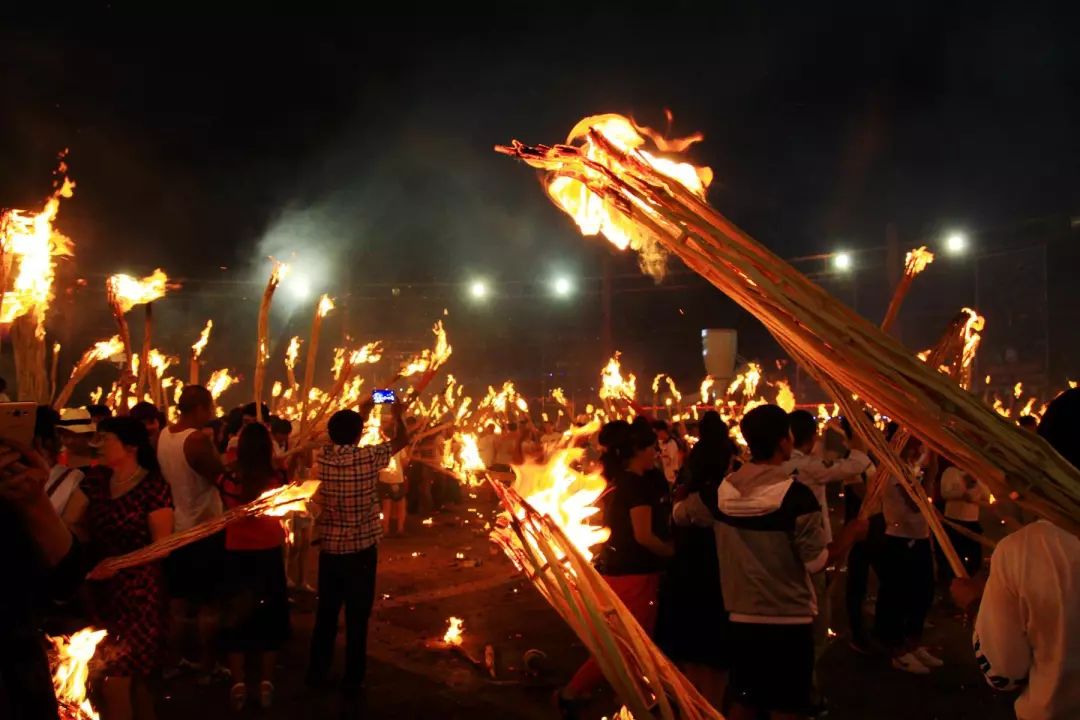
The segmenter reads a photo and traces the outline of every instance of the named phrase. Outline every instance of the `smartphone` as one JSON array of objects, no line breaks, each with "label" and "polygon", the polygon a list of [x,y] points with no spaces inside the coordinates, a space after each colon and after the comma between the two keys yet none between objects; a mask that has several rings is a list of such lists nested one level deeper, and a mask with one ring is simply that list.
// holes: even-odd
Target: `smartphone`
[{"label": "smartphone", "polygon": [[32,444],[36,415],[36,404],[32,402],[10,402],[8,403],[0,403],[0,440],[12,440],[28,446]]},{"label": "smartphone", "polygon": [[377,389],[372,392],[372,399],[375,404],[393,404],[398,400],[393,390],[389,389]]}]

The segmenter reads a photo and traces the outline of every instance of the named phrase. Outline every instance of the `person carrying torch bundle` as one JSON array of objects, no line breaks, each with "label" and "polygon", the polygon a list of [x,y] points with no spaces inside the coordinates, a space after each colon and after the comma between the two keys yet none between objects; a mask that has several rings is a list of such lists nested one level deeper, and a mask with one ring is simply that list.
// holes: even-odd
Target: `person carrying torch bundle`
[{"label": "person carrying torch bundle", "polygon": [[306,683],[312,687],[324,686],[332,662],[341,605],[346,609],[346,651],[343,690],[355,694],[362,690],[365,677],[368,622],[374,601],[378,546],[382,531],[378,485],[379,472],[388,466],[393,456],[409,445],[409,432],[404,420],[404,406],[395,399],[391,409],[394,420],[394,434],[388,442],[363,446],[358,445],[364,431],[364,424],[374,405],[374,398],[360,405],[360,411],[340,410],[331,417],[327,425],[330,442],[316,456],[320,511],[317,522],[321,544],[319,561],[318,602]]}]

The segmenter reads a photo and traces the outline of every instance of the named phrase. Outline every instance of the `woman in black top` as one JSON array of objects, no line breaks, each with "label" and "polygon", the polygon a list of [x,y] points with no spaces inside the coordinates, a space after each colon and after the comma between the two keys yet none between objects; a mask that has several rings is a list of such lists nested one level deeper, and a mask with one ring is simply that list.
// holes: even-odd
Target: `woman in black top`
[{"label": "woman in black top", "polygon": [[[655,625],[661,572],[667,559],[673,555],[674,547],[670,540],[670,496],[664,475],[657,469],[656,436],[648,426],[615,421],[601,429],[599,441],[604,450],[601,460],[608,486],[600,499],[603,523],[612,532],[598,554],[595,565],[615,593],[647,632],[651,633]],[[575,717],[579,702],[604,680],[596,661],[590,658],[577,672],[568,685],[556,694],[557,702],[564,717]]]}]

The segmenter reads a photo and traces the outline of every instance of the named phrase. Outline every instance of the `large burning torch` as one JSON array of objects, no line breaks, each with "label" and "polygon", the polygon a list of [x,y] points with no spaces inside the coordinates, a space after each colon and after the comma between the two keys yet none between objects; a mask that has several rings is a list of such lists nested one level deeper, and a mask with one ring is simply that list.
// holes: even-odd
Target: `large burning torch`
[{"label": "large burning torch", "polygon": [[130,377],[134,374],[134,356],[129,325],[125,316],[135,305],[146,304],[146,318],[144,334],[144,353],[139,366],[145,371],[150,338],[152,331],[152,311],[149,303],[164,296],[168,279],[165,273],[158,267],[151,275],[140,280],[125,274],[115,274],[106,279],[107,299],[116,322],[126,355],[126,378],[121,381],[119,411],[124,413],[127,407],[124,401],[128,387]]}]

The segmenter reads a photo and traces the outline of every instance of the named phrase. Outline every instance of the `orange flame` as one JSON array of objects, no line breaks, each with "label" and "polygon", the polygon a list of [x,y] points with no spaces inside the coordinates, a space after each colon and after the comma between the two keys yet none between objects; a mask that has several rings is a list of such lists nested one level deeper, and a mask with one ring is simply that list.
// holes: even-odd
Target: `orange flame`
[{"label": "orange flame", "polygon": [[293,512],[305,511],[308,500],[314,495],[320,484],[318,480],[307,480],[297,484],[291,484],[269,489],[257,498],[256,502],[270,502],[272,506],[260,512],[261,515],[272,517],[280,517]]},{"label": "orange flame", "polygon": [[319,317],[325,317],[329,312],[335,308],[333,301],[327,294],[322,294],[317,310]]},{"label": "orange flame", "polygon": [[[54,257],[71,255],[71,240],[53,228],[52,224],[58,214],[60,199],[72,197],[75,184],[65,176],[53,194],[49,196],[42,211],[36,214],[29,214],[22,210],[13,209],[0,214],[0,248],[5,256],[10,256],[18,262],[18,272],[10,290],[4,294],[0,311],[0,323],[11,323],[17,318],[32,312],[36,316],[39,338],[44,336],[44,315],[53,296],[52,288],[55,272]],[[57,173],[66,173],[66,165],[62,160]]]},{"label": "orange flame", "polygon": [[934,256],[932,252],[928,250],[925,245],[907,252],[905,259],[905,275],[912,277],[922,272],[934,260]]},{"label": "orange flame", "polygon": [[613,113],[583,118],[568,134],[567,144],[577,144],[582,154],[599,167],[587,169],[582,177],[558,174],[557,170],[549,174],[546,189],[552,200],[573,218],[585,236],[602,234],[620,249],[632,248],[642,253],[643,264],[653,272],[659,273],[663,263],[654,242],[645,236],[623,213],[589,188],[588,183],[599,178],[603,167],[622,175],[624,168],[618,159],[608,154],[603,146],[596,142],[590,132],[596,132],[616,148],[626,153],[635,160],[651,166],[659,173],[675,181],[702,199],[713,177],[711,169],[662,157],[645,149],[647,135],[657,149],[684,150],[703,136],[697,135],[693,138],[657,143],[657,133],[636,127],[628,118]]},{"label": "orange flame", "polygon": [[633,400],[636,395],[636,376],[629,373],[624,380],[621,371],[620,352],[616,352],[601,372],[601,386],[598,395],[603,399],[610,399]]},{"label": "orange flame", "polygon": [[235,383],[238,382],[238,378],[230,375],[228,368],[224,368],[214,371],[211,375],[206,386],[215,400],[219,398],[221,394]]},{"label": "orange flame", "polygon": [[796,400],[789,384],[784,379],[776,382],[777,389],[776,404],[790,414],[796,408]]},{"label": "orange flame", "polygon": [[515,484],[516,488],[537,511],[549,517],[558,524],[578,550],[588,559],[592,558],[591,548],[607,540],[611,531],[605,527],[589,524],[588,520],[599,511],[595,503],[606,487],[606,482],[599,470],[589,473],[579,471],[585,449],[573,446],[573,440],[580,436],[595,433],[599,428],[599,422],[594,421],[584,427],[568,433],[544,463],[528,463],[514,468],[518,476]]},{"label": "orange flame", "polygon": [[111,301],[115,301],[123,313],[129,312],[135,305],[144,304],[159,299],[165,295],[168,276],[158,267],[151,275],[140,280],[125,274],[115,274],[109,277],[106,284]]},{"label": "orange flame", "polygon": [[191,347],[193,356],[197,358],[200,357],[208,343],[211,331],[213,327],[213,321],[209,319],[201,332],[198,340]]},{"label": "orange flame", "polygon": [[456,617],[450,617],[448,620],[448,628],[443,637],[443,642],[451,646],[461,646],[463,639],[462,635],[463,625],[463,619]]},{"label": "orange flame", "polygon": [[285,362],[286,367],[291,370],[295,369],[301,342],[299,336],[293,336],[286,351]]},{"label": "orange flame", "polygon": [[76,717],[97,720],[99,716],[86,696],[89,663],[93,657],[97,646],[106,635],[106,631],[85,628],[68,637],[48,637],[55,651],[57,662],[52,675],[54,689],[57,700],[69,709],[75,711]]}]

